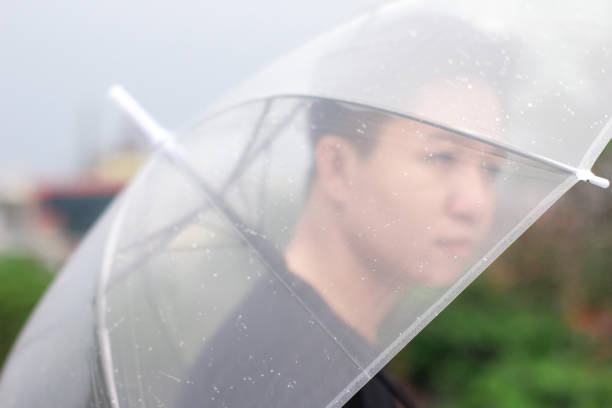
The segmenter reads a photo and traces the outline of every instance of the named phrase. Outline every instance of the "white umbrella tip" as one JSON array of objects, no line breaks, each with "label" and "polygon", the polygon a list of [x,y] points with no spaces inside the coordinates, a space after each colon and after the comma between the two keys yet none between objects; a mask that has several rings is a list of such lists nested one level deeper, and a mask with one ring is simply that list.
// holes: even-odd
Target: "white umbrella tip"
[{"label": "white umbrella tip", "polygon": [[582,181],[585,181],[589,183],[597,186],[601,188],[608,188],[610,183],[608,179],[602,177],[596,176],[591,170],[581,169],[576,172],[577,178]]},{"label": "white umbrella tip", "polygon": [[608,188],[610,184],[609,180],[605,178],[595,176],[588,180],[586,181],[588,182],[602,188]]}]

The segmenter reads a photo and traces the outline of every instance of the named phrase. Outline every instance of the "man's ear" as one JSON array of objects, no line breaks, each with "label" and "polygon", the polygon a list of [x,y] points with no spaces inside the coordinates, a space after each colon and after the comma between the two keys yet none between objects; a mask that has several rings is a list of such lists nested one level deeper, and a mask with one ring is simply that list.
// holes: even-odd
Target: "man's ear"
[{"label": "man's ear", "polygon": [[341,204],[349,200],[351,196],[353,187],[356,181],[359,157],[357,152],[353,146],[345,139],[336,135],[330,134],[325,134],[318,142],[315,147],[316,178],[323,191],[329,198],[337,203]]}]

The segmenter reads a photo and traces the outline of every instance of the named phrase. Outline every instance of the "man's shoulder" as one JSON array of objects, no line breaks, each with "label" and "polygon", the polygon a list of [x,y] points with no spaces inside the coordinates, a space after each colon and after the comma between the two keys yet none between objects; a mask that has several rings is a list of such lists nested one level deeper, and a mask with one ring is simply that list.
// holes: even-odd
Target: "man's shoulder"
[{"label": "man's shoulder", "polygon": [[[341,356],[335,340],[322,326],[318,318],[302,299],[289,300],[297,294],[284,288],[272,292],[264,285],[254,286],[247,296],[227,317],[204,346],[189,371],[190,380],[183,393],[180,406],[196,406],[204,401],[211,406],[279,406],[279,398],[291,397],[289,391],[315,392],[316,388],[323,390],[333,382],[323,376],[312,374],[333,372],[333,365],[346,356]],[[318,308],[322,314],[321,305],[309,299],[309,306]]]}]

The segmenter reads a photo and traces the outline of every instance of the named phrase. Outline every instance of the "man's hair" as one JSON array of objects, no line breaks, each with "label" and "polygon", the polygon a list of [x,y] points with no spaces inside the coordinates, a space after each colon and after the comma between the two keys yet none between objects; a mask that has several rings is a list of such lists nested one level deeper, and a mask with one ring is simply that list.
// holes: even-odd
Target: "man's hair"
[{"label": "man's hair", "polygon": [[[357,76],[347,75],[352,86],[359,86],[360,77],[371,82],[373,78],[380,78],[382,88],[389,86],[394,77],[398,82],[396,90],[403,90],[405,97],[412,97],[421,88],[429,83],[446,79],[473,77],[488,83],[495,88],[503,106],[508,82],[498,83],[496,79],[512,71],[513,59],[513,45],[510,41],[480,31],[468,23],[444,14],[416,13],[405,19],[398,18],[384,27],[386,38],[395,38],[392,50],[385,50],[388,44],[378,44],[366,27],[353,38],[354,45],[352,49]],[[367,157],[375,148],[382,129],[391,119],[401,117],[370,107],[327,99],[316,99],[311,102],[308,113],[310,139],[313,149],[325,134],[332,134],[343,138],[349,142],[362,157]],[[315,81],[323,83],[341,83],[347,80],[334,67],[333,58],[345,58],[344,54],[331,54],[331,68],[327,70],[327,64],[322,65],[315,75]],[[397,78],[387,70],[378,68],[394,64],[402,67],[401,77]],[[360,52],[376,46],[381,49],[376,54],[381,60],[372,59],[372,54]],[[416,37],[405,34],[410,30],[420,34]],[[403,52],[397,53],[397,44],[402,44]],[[444,52],[432,52],[432,49],[440,49]],[[311,177],[317,172],[313,169]],[[391,35],[397,32],[397,38]]]},{"label": "man's hair", "polygon": [[329,99],[318,99],[312,101],[309,107],[308,112],[310,139],[313,149],[325,134],[331,134],[346,139],[363,158],[373,151],[380,131],[391,118],[389,114],[369,108]]}]

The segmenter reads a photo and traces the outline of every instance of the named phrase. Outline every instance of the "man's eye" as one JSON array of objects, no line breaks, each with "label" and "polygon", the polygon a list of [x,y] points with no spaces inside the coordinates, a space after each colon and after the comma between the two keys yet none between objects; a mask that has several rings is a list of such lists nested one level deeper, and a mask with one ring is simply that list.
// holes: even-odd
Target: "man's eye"
[{"label": "man's eye", "polygon": [[449,152],[440,152],[438,153],[430,153],[425,156],[425,160],[434,164],[443,165],[448,165],[453,164],[456,160],[456,154]]},{"label": "man's eye", "polygon": [[487,162],[481,162],[481,167],[483,171],[489,178],[493,179],[497,178],[500,174],[502,170],[500,166],[498,164]]}]

